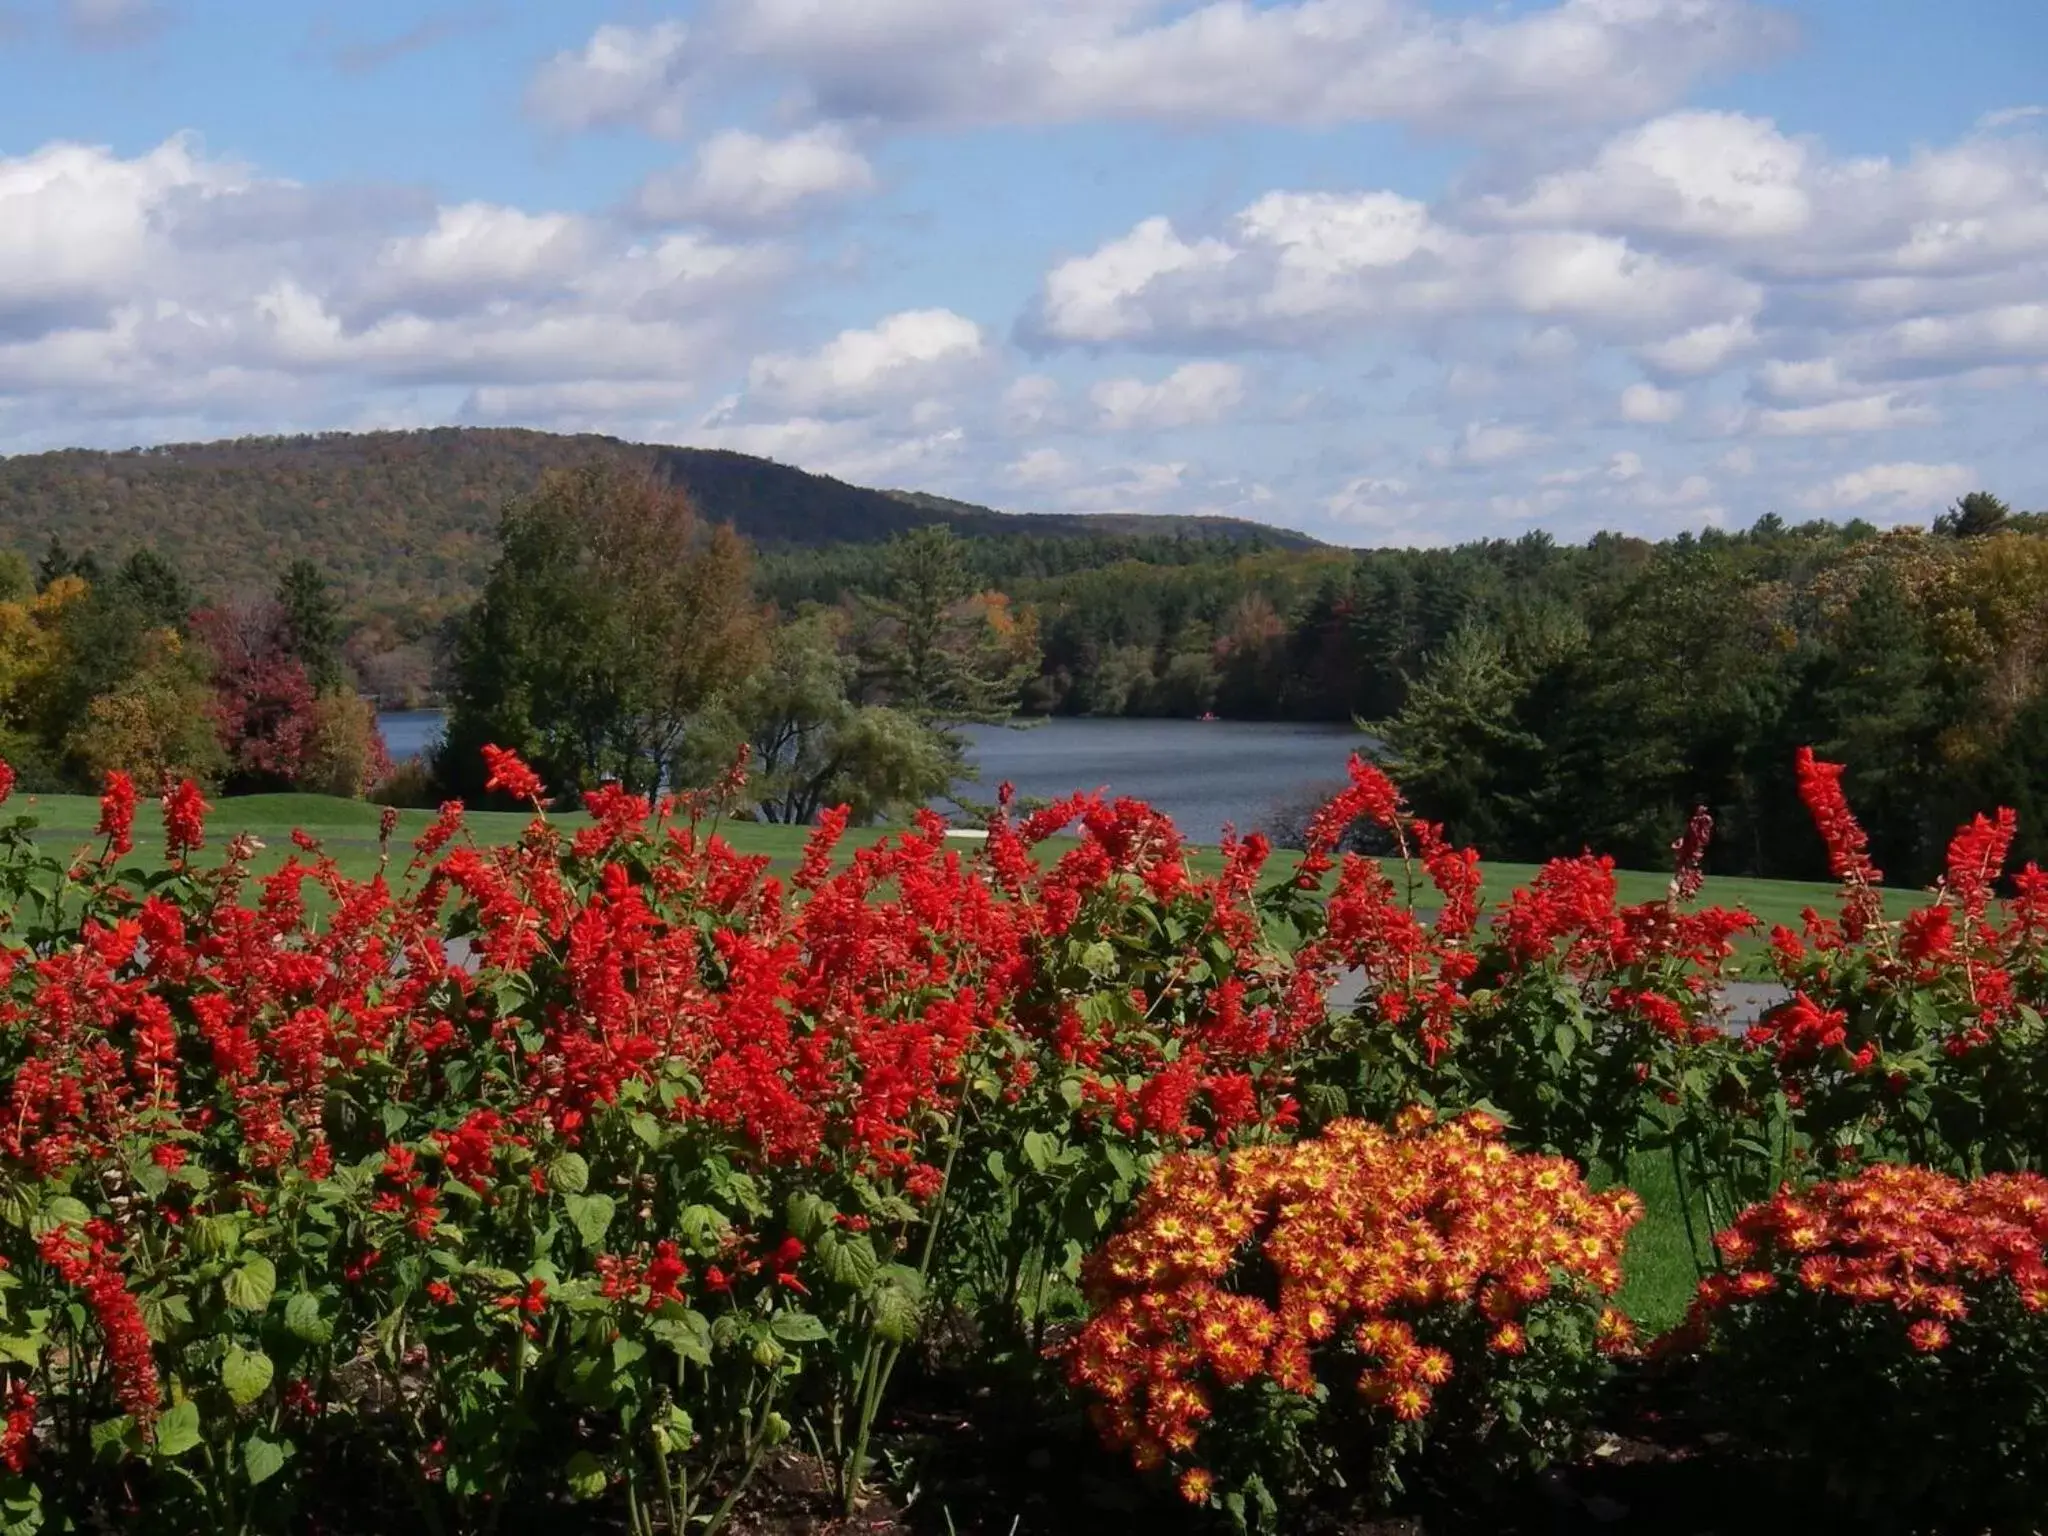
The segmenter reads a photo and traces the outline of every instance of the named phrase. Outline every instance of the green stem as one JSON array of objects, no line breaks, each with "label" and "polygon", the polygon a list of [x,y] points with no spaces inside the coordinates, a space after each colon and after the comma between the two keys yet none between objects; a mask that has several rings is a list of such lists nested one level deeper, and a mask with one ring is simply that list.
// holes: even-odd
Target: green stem
[{"label": "green stem", "polygon": [[[878,1371],[872,1368],[872,1352],[861,1373],[866,1377],[852,1454],[842,1473],[845,1515],[852,1517],[861,1485],[873,1422],[903,1345],[892,1343],[882,1352]],[[950,1132],[946,1157],[941,1172],[941,1185],[935,1196],[917,1268],[921,1283],[928,1276],[951,1188],[951,1177],[962,1138],[961,1132],[972,1082],[971,1071],[963,1084],[962,1095]]]},{"label": "green stem", "polygon": [[1669,1147],[1674,1179],[1688,1242],[1688,1249],[1698,1274],[1704,1276],[1708,1269],[1701,1257],[1692,1210],[1692,1204],[1683,1166],[1683,1157],[1679,1142],[1674,1138]]}]

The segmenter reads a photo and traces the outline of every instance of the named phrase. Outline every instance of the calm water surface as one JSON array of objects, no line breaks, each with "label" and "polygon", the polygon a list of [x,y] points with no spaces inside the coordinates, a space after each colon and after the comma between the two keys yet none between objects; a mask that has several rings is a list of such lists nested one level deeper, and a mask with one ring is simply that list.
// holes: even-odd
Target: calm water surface
[{"label": "calm water surface", "polygon": [[[1012,782],[1020,795],[1052,799],[1084,789],[1143,799],[1171,816],[1186,838],[1214,844],[1227,822],[1249,831],[1278,803],[1343,780],[1346,759],[1367,740],[1346,727],[1240,722],[1061,718],[1025,727],[973,726],[963,728],[979,781],[962,788],[972,799],[991,802],[1001,781]],[[438,710],[381,714],[380,721],[393,760],[402,761],[424,753],[441,734],[443,717]]]}]

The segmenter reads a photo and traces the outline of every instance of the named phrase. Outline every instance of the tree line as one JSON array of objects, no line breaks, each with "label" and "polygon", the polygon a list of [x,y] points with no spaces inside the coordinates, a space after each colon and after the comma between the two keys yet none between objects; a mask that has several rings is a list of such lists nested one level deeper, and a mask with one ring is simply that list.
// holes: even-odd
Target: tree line
[{"label": "tree line", "polygon": [[[1502,858],[1538,858],[1591,845],[1654,867],[1700,805],[1717,818],[1712,864],[1720,873],[1817,874],[1789,776],[1801,743],[1850,764],[1848,785],[1892,878],[1925,880],[1962,808],[2003,802],[2039,829],[2048,813],[2048,519],[1976,492],[1922,530],[1778,519],[1655,541],[1608,533],[1571,547],[1540,533],[1438,549],[1307,550],[1183,528],[1172,535],[963,536],[946,524],[908,529],[881,543],[759,550],[664,476],[610,456],[550,470],[504,505],[481,597],[440,630],[437,677],[451,708],[444,750],[381,786],[384,799],[478,798],[481,743],[517,747],[564,791],[610,779],[641,789],[712,782],[746,749],[761,816],[800,823],[841,802],[863,819],[903,814],[960,782],[964,723],[1026,714],[1163,715],[1357,722],[1400,777],[1417,810]],[[53,542],[39,566],[0,560],[0,745],[34,785],[86,788],[104,768],[187,773],[224,789],[300,787],[356,793],[386,777],[367,700],[375,684],[322,572],[298,560],[262,602],[199,605],[172,564],[147,547],[112,567]]]},{"label": "tree line", "polygon": [[342,609],[318,568],[302,560],[287,566],[271,594],[256,601],[200,603],[178,565],[148,546],[111,565],[53,539],[36,565],[16,551],[0,551],[0,751],[24,789],[45,792],[97,792],[108,772],[122,771],[150,792],[166,779],[188,778],[227,793],[297,790],[358,797],[391,773],[370,703],[360,695],[344,665]]}]

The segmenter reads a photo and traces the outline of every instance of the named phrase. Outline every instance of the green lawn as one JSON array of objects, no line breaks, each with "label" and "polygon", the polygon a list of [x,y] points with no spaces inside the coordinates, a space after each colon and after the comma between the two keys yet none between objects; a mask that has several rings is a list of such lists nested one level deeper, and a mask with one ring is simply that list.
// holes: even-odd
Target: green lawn
[{"label": "green lawn", "polygon": [[[253,834],[267,845],[255,866],[260,871],[277,867],[288,850],[291,831],[297,827],[318,836],[348,874],[363,878],[375,869],[380,808],[361,802],[303,794],[237,796],[220,801],[209,820],[208,852],[216,859],[228,839],[241,831]],[[1702,899],[1725,905],[1743,905],[1769,923],[1798,927],[1800,910],[1809,905],[1828,911],[1833,903],[1834,889],[1826,884],[1747,879],[1710,879]],[[100,808],[93,796],[16,795],[8,809],[39,820],[38,838],[57,849],[90,844]],[[726,821],[720,831],[740,852],[768,855],[779,869],[793,868],[808,833],[806,828]],[[471,812],[467,820],[474,834],[485,843],[511,842],[528,821],[524,812]],[[1537,865],[1490,863],[1484,866],[1483,899],[1492,904],[1535,877]],[[1668,874],[1625,870],[1619,874],[1621,898],[1626,904],[1652,900],[1665,894]],[[148,863],[159,843],[154,802],[144,801],[137,819],[137,856]],[[430,811],[405,811],[394,839],[395,862],[402,863],[409,843],[434,819]],[[851,829],[843,846],[858,846],[879,839],[887,828]],[[1894,910],[1903,910],[1926,899],[1924,892],[1892,891]],[[1217,854],[1207,849],[1196,851],[1193,861],[1199,868],[1218,868]],[[565,828],[584,824],[587,819],[579,813],[555,818]],[[1418,897],[1423,906],[1432,904],[1427,890]]]}]

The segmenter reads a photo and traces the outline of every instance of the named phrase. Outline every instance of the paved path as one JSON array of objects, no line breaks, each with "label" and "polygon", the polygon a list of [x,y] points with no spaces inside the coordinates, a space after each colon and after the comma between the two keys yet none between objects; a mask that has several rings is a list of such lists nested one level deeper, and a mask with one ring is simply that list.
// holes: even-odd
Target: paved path
[{"label": "paved path", "polygon": [[[1726,1028],[1730,1034],[1742,1032],[1768,1009],[1788,997],[1786,989],[1775,983],[1735,981],[1724,984],[1722,997],[1728,1009]],[[1350,972],[1339,978],[1329,994],[1329,1000],[1333,1007],[1344,1008],[1355,1002],[1362,990],[1360,973]]]}]

